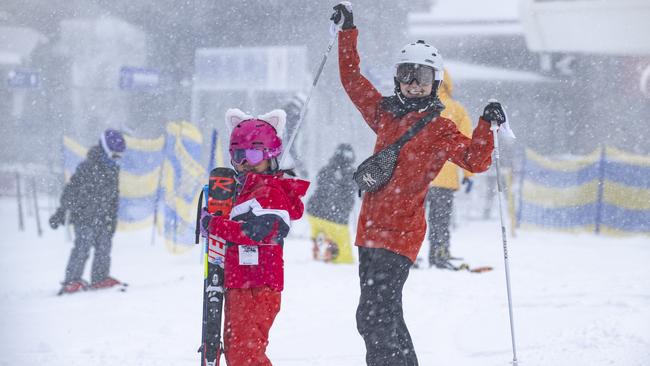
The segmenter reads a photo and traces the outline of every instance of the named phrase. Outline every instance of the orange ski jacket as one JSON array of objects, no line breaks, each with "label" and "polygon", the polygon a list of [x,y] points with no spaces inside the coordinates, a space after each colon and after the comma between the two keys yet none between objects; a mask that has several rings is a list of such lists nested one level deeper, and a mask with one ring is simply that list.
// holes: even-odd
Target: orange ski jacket
[{"label": "orange ski jacket", "polygon": [[[392,179],[380,191],[364,193],[355,244],[364,247],[383,248],[407,257],[412,261],[416,259],[425,235],[424,201],[429,183],[434,179],[446,161],[450,161],[462,168],[475,173],[482,172],[488,169],[491,163],[491,153],[493,149],[493,137],[489,122],[480,119],[471,139],[463,135],[452,121],[439,116],[435,121],[431,122],[404,146],[400,153]],[[358,30],[353,28],[339,31],[339,68],[342,85],[350,98],[368,125],[377,135],[374,152],[377,152],[395,141],[428,112],[412,111],[400,118],[381,108],[382,97],[376,89],[360,72],[360,61],[357,49]]]}]

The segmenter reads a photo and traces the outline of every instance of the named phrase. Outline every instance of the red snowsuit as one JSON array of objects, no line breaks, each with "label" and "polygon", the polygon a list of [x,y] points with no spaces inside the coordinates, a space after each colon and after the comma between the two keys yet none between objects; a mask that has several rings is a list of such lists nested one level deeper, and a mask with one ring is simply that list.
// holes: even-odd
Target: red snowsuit
[{"label": "red snowsuit", "polygon": [[283,286],[283,240],[288,233],[291,221],[301,218],[303,211],[303,205],[300,199],[306,192],[310,182],[296,179],[286,179],[278,175],[248,173],[242,188],[238,195],[229,219],[215,217],[211,219],[208,229],[209,233],[225,239],[228,243],[225,259],[225,319],[224,344],[226,360],[229,366],[264,366],[272,364],[265,354],[270,327],[280,309],[281,293]]},{"label": "red snowsuit", "polygon": [[[439,116],[434,122],[430,123],[403,147],[398,158],[392,179],[379,191],[366,193],[363,198],[356,239],[356,246],[386,249],[415,261],[423,241],[426,229],[424,214],[424,200],[429,184],[436,176],[446,161],[450,161],[471,172],[481,172],[487,170],[491,163],[491,155],[493,148],[493,138],[489,122],[480,119],[471,139],[463,135],[452,121]],[[395,141],[410,127],[429,112],[411,112],[400,118],[381,108],[382,96],[376,89],[360,72],[360,61],[357,49],[358,30],[353,28],[339,32],[339,68],[342,85],[368,125],[377,135],[374,153],[379,151]]]}]

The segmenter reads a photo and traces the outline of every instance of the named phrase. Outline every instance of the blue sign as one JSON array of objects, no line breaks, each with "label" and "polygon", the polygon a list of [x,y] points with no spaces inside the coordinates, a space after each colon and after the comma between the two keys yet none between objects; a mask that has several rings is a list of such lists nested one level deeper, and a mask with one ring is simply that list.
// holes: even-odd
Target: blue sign
[{"label": "blue sign", "polygon": [[15,88],[38,88],[40,84],[40,78],[39,73],[34,71],[18,70],[10,70],[7,75],[7,81],[9,86]]},{"label": "blue sign", "polygon": [[138,67],[129,67],[125,66],[120,69],[119,87],[123,90],[146,91],[155,89],[159,86],[160,80],[159,72],[157,70]]}]

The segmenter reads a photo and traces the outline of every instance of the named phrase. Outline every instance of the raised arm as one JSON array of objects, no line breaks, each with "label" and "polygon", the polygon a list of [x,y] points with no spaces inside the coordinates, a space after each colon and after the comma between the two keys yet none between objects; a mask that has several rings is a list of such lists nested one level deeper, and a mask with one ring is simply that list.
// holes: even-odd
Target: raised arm
[{"label": "raised arm", "polygon": [[372,84],[372,83],[363,76],[360,71],[360,60],[357,49],[357,45],[358,31],[356,27],[349,29],[344,29],[339,32],[339,67],[341,82],[346,92],[372,130],[376,131],[378,122],[377,113],[382,96]]}]

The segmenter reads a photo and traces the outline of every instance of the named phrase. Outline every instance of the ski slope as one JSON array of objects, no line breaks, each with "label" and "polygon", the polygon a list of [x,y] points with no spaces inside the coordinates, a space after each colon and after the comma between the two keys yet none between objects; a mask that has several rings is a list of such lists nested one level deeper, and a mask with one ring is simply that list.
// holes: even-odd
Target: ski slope
[{"label": "ski slope", "polygon": [[[63,230],[53,231],[46,228],[42,238],[37,237],[33,218],[27,218],[26,232],[18,232],[15,201],[0,199],[0,225],[3,235],[0,245],[0,365],[70,366],[198,365],[201,320],[202,270],[198,246],[184,255],[170,255],[159,238],[152,247],[149,230],[118,234],[114,241],[112,274],[130,285],[126,294],[110,290],[56,297],[72,243],[66,242]],[[650,364],[650,237],[615,239],[595,236],[521,231],[509,241],[518,357],[523,365],[618,365],[633,366]],[[452,252],[475,265],[493,265],[494,272],[479,274],[422,269],[412,271],[404,292],[405,314],[421,365],[489,366],[506,365],[512,360],[499,221],[464,222],[453,234]],[[281,311],[271,332],[268,354],[276,366],[308,365],[353,366],[364,365],[364,345],[355,328],[355,311],[359,293],[356,266],[330,265],[311,261],[306,222],[295,223],[292,236],[286,243],[286,284]]]}]

